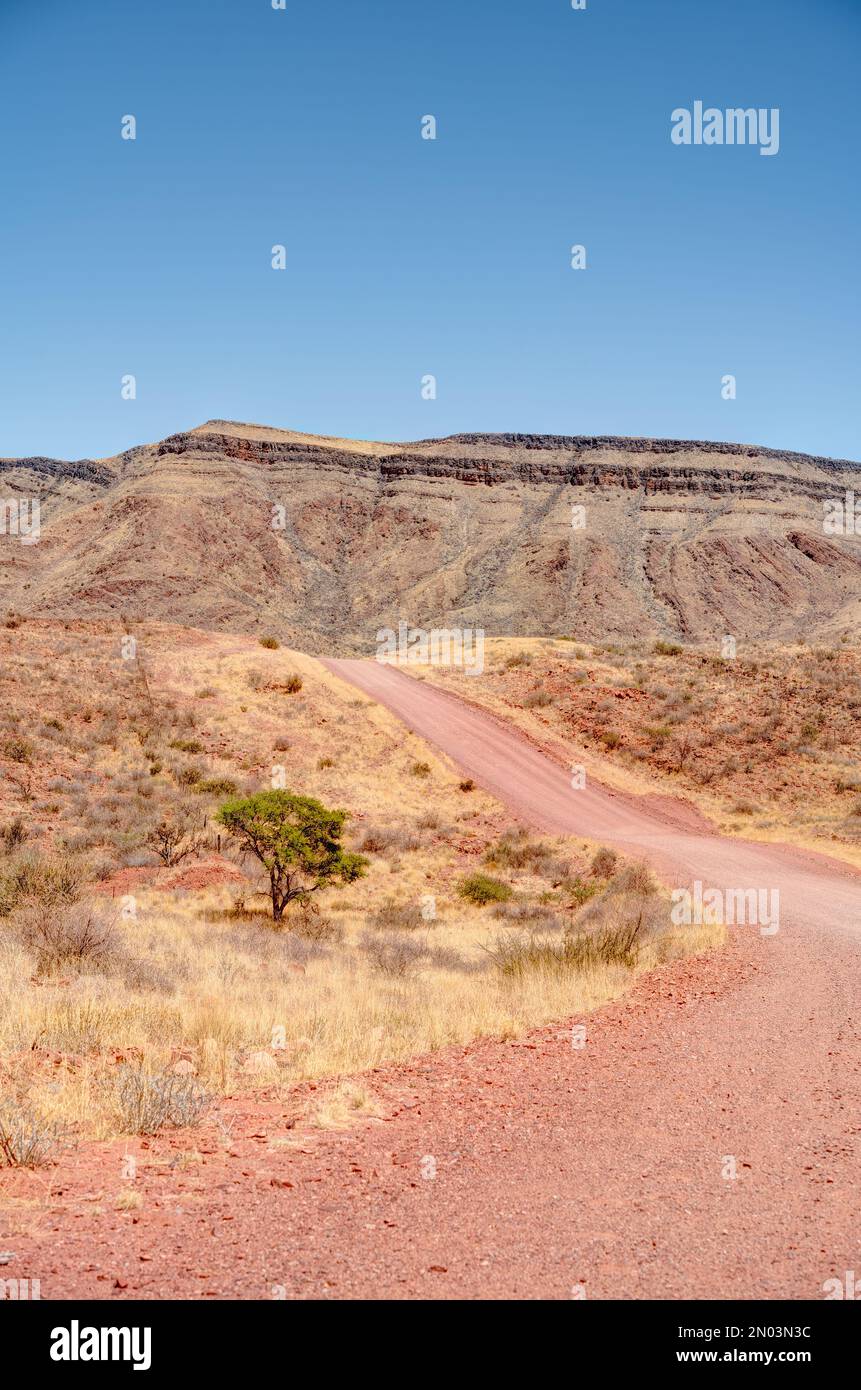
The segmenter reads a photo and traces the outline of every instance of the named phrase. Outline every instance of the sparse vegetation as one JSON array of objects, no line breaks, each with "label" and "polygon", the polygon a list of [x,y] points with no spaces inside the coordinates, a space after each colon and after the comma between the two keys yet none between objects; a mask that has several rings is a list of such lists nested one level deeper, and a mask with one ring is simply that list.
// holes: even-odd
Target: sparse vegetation
[{"label": "sparse vegetation", "polygon": [[62,1141],[63,1135],[61,1126],[44,1118],[27,1105],[7,1098],[0,1105],[0,1166],[29,1168],[43,1166]]},{"label": "sparse vegetation", "polygon": [[122,1069],[116,1081],[116,1099],[119,1112],[121,1133],[152,1135],[166,1127],[177,1128],[189,1128],[198,1124],[211,1104],[211,1097],[192,1077],[168,1073],[152,1074],[141,1066],[126,1065]]},{"label": "sparse vegetation", "polygon": [[18,915],[18,931],[23,944],[34,954],[38,974],[44,974],[70,966],[98,967],[116,948],[116,915],[107,904],[88,901],[60,903],[41,900],[23,909]]},{"label": "sparse vegetation", "polygon": [[[0,768],[0,1010],[0,1075],[15,1077],[14,1105],[73,1141],[132,1131],[144,1106],[159,1103],[160,1087],[126,1080],[125,1068],[215,1097],[347,1074],[481,1035],[504,1036],[612,998],[654,957],[647,945],[634,967],[595,965],[582,972],[502,974],[487,954],[488,934],[557,940],[592,907],[607,882],[589,871],[594,847],[500,829],[499,809],[476,784],[430,758],[385,715],[305,659],[290,655],[304,694],[287,702],[276,660],[248,680],[261,658],[257,641],[138,627],[150,653],[145,691],[137,664],[116,661],[116,632],[31,622],[11,637],[0,665]],[[334,878],[338,890],[292,900],[274,926],[267,870],[220,822],[205,819],[224,801],[250,799],[270,782],[275,749],[287,751],[295,787],[327,804],[333,783],[354,818],[343,825],[342,851],[368,856],[362,881]],[[457,890],[478,868],[498,886],[476,904]],[[29,765],[3,756],[3,740],[24,737],[34,750]],[[409,773],[414,762],[426,760],[433,777],[433,806],[428,801],[428,777]],[[553,688],[540,657],[524,679]],[[29,779],[27,818],[11,774]],[[275,1026],[287,1033],[283,1049],[269,1046]],[[145,1125],[175,1123],[169,1113],[149,1115]],[[392,744],[410,750],[393,767]],[[118,1095],[120,1076],[127,1089],[125,1116]],[[566,706],[554,690],[553,720]],[[421,913],[429,894],[435,910]],[[493,864],[484,856],[502,846]]]}]

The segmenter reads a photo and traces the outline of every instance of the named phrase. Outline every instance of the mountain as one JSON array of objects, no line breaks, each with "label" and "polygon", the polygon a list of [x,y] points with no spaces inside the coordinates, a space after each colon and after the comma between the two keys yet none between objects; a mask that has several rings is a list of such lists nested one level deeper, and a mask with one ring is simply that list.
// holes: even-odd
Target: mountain
[{"label": "mountain", "polygon": [[0,580],[6,608],[22,615],[149,618],[276,637],[310,651],[373,652],[377,628],[405,619],[418,627],[479,626],[491,634],[568,634],[594,640],[656,635],[699,641],[727,633],[742,637],[831,636],[861,627],[861,535],[825,535],[823,506],[853,490],[861,497],[861,464],[745,445],[604,437],[467,434],[403,444],[351,441],[218,420],[108,459],[65,462],[39,457],[0,461],[0,500],[40,498],[41,536],[38,545],[0,534]]}]

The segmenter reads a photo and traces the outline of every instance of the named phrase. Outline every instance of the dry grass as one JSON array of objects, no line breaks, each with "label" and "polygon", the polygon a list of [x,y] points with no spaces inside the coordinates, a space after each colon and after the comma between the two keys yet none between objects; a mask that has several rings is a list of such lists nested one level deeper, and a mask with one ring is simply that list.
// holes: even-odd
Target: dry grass
[{"label": "dry grass", "polygon": [[[413,945],[419,937],[425,953],[417,969],[402,975],[381,971],[364,945],[366,912],[359,904],[339,912],[345,939],[335,946],[311,947],[290,933],[217,914],[228,902],[223,891],[167,900],[160,894],[142,894],[135,922],[122,924],[126,948],[144,957],[171,986],[170,993],[132,992],[120,979],[83,973],[63,982],[31,983],[32,960],[6,937],[0,949],[0,1052],[29,1104],[48,1122],[60,1121],[77,1133],[99,1136],[156,1128],[148,1119],[132,1120],[128,1110],[146,1110],[153,1097],[145,1087],[118,1106],[118,1090],[131,1076],[164,1077],[179,1060],[192,1067],[194,1084],[212,1095],[349,1074],[481,1036],[514,1037],[530,1027],[591,1009],[626,990],[635,975],[673,954],[706,948],[722,938],[719,930],[669,931],[648,941],[634,958],[584,958],[573,970],[524,969],[513,975],[497,970],[492,954],[505,932],[520,941],[524,922],[501,923],[484,909],[441,905],[440,915],[421,930],[370,929],[382,942]],[[539,916],[532,946],[553,940],[541,931],[547,920]]]},{"label": "dry grass", "polygon": [[[0,821],[9,826],[24,812],[30,836],[22,846],[17,828],[0,841],[0,879],[19,856],[73,848],[91,869],[85,895],[58,935],[50,916],[0,917],[0,1088],[50,1133],[101,1138],[158,1124],[183,1123],[183,1098],[289,1088],[302,1080],[348,1078],[366,1069],[484,1036],[509,1038],[537,1025],[587,1011],[625,991],[635,976],[669,954],[715,945],[717,931],[655,934],[627,959],[583,958],[574,969],[529,968],[505,974],[491,955],[502,935],[539,944],[559,937],[602,884],[593,867],[597,846],[577,839],[539,841],[513,826],[501,808],[389,715],[299,653],[245,639],[145,625],[135,628],[141,665],[136,672],[119,658],[119,633],[93,625],[33,624],[4,634],[17,703],[6,705],[7,758],[26,757],[32,776],[32,801],[1,782]],[[161,867],[146,849],[146,830],[183,797],[212,813],[220,794],[194,790],[232,782],[244,791],[266,786],[279,765],[293,788],[350,811],[348,842],[371,859],[366,879],[323,895],[321,916],[274,931],[255,887],[209,845],[203,859],[190,855],[174,868]],[[358,1082],[325,1089],[314,1123],[337,1126],[364,1112],[369,1102]],[[511,890],[503,909],[464,901],[458,887],[486,866]],[[103,942],[87,911],[95,896],[111,909],[109,939]],[[296,675],[302,689],[284,692]]]}]

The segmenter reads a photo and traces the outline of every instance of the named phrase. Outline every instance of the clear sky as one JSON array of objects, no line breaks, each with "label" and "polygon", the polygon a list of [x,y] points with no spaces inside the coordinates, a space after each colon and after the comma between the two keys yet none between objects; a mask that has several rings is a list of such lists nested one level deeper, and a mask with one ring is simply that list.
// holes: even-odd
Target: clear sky
[{"label": "clear sky", "polygon": [[[566,0],[288,0],[285,12],[259,0],[0,0],[0,455],[104,456],[220,416],[342,436],[406,439],[470,430],[674,436],[737,440],[858,459],[861,0],[592,0],[579,12]],[[780,153],[766,158],[757,147],[673,145],[670,112],[700,100],[714,107],[780,108]],[[572,244],[586,245],[587,269],[570,268]],[[121,118],[136,116],[137,140],[121,140]],[[287,246],[286,270],[271,269],[271,247]],[[437,140],[421,139],[421,117],[437,118]],[[135,374],[137,399],[121,399],[123,375]],[[437,399],[422,400],[421,378],[437,377]],[[737,399],[722,399],[721,379],[736,376]]]}]

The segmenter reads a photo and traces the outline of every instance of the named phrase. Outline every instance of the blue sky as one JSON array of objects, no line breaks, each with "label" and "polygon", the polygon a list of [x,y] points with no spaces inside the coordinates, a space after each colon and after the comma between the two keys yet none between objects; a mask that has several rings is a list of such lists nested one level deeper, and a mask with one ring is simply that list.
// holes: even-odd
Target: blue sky
[{"label": "blue sky", "polygon": [[[347,436],[406,439],[470,430],[651,435],[739,440],[858,459],[858,319],[861,0],[588,0],[585,12],[562,0],[289,0],[283,13],[266,0],[40,0],[0,0],[0,455],[104,456],[218,416]],[[780,153],[768,158],[752,147],[677,147],[670,141],[671,111],[699,100],[716,107],[780,107]],[[427,373],[437,377],[437,399],[423,401],[419,383]],[[587,246],[587,270],[571,270],[569,248]],[[287,246],[287,270],[271,269],[271,246]],[[119,138],[123,115],[137,117],[137,140]],[[420,118],[437,117],[437,140],[421,140]],[[121,377],[136,376],[137,399],[121,399]],[[721,379],[736,376],[737,399],[722,399]]]}]

